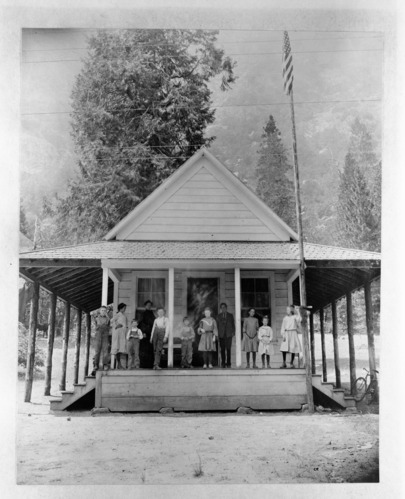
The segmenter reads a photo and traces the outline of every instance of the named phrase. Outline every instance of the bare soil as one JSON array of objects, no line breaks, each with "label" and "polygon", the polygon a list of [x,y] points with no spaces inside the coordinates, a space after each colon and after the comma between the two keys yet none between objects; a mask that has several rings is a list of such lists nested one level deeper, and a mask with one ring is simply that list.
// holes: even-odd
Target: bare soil
[{"label": "bare soil", "polygon": [[[377,482],[379,478],[379,415],[370,413],[349,414],[344,411],[309,414],[298,412],[268,412],[249,414],[222,413],[200,414],[179,413],[169,414],[110,414],[93,417],[89,411],[49,413],[49,397],[43,396],[44,379],[37,379],[34,383],[31,403],[23,403],[24,380],[18,382],[17,443],[17,483],[28,485],[161,484],[294,484]],[[55,348],[52,395],[58,395],[60,348]],[[69,349],[67,380],[73,380],[73,349]],[[81,366],[85,363],[82,355]]]}]

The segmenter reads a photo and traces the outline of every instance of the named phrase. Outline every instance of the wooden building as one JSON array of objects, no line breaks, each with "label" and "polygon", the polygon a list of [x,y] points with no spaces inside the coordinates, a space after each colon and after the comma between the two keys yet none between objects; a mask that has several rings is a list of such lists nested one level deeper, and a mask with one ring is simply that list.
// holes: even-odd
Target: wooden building
[{"label": "wooden building", "polygon": [[[116,410],[157,410],[164,407],[187,410],[233,409],[245,405],[258,409],[279,409],[300,408],[306,400],[305,369],[280,370],[281,354],[271,358],[272,370],[244,370],[244,357],[241,347],[241,321],[251,306],[261,315],[268,314],[279,344],[281,322],[288,304],[299,304],[298,282],[299,254],[297,235],[242,182],[213,156],[206,148],[199,151],[122,220],[100,242],[20,253],[20,274],[81,311],[88,314],[102,304],[125,302],[128,319],[139,316],[147,299],[165,308],[171,324],[167,357],[168,370],[158,371],[144,370],[99,372],[96,379],[80,383],[75,375],[75,390],[53,404],[54,408],[68,407],[90,391],[96,389],[96,406]],[[380,275],[380,255],[376,253],[305,243],[305,256],[308,303],[315,312],[363,285],[370,293],[370,282]],[[188,315],[196,322],[201,316],[203,307],[209,304],[217,313],[220,302],[225,302],[237,321],[233,349],[232,370],[188,371],[177,369],[175,352],[178,347],[178,332],[183,316]],[[343,406],[354,403],[343,394],[339,384],[323,385],[314,373],[314,383]],[[370,356],[374,357],[372,322],[368,320]],[[86,349],[90,332],[90,319],[87,315]],[[29,366],[27,370],[27,399],[30,392]],[[35,317],[32,317],[32,336],[35,345]],[[61,387],[64,391],[66,379],[61,379]]]}]

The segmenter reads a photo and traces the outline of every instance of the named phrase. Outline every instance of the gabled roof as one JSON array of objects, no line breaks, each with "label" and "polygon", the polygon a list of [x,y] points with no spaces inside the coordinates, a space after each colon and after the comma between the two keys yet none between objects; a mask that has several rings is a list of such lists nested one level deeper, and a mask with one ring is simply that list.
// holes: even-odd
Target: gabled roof
[{"label": "gabled roof", "polygon": [[196,153],[124,218],[105,236],[105,240],[168,240],[177,241],[182,240],[227,241],[231,240],[244,241],[286,241],[299,239],[297,234],[242,182],[210,153],[205,147]]}]

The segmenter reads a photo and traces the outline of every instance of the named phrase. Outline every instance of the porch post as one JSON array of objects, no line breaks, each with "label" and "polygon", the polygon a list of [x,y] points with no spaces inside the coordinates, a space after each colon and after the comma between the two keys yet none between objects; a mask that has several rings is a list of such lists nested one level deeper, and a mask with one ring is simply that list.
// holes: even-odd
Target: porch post
[{"label": "porch post", "polygon": [[[113,286],[114,284],[113,293],[113,310],[116,311],[118,307],[119,291],[119,282],[114,281]],[[135,311],[136,313],[136,308]]]},{"label": "porch post", "polygon": [[372,307],[371,288],[371,284],[369,281],[364,284],[365,307],[366,311],[366,322],[368,342],[369,364],[371,379],[375,377],[376,362],[375,357],[374,334],[373,326]]},{"label": "porch post", "polygon": [[347,310],[347,328],[349,348],[349,357],[350,379],[351,396],[356,395],[356,386],[355,388],[356,380],[356,370],[355,353],[353,331],[353,324],[352,301],[352,296],[351,292],[346,294]]},{"label": "porch post", "polygon": [[108,281],[109,275],[108,268],[103,268],[102,285],[102,294],[101,305],[107,305],[108,297]]},{"label": "porch post", "polygon": [[70,302],[65,302],[65,316],[63,334],[63,338],[62,361],[62,370],[59,388],[63,392],[66,388],[66,373],[67,361],[68,345],[69,339],[70,317]]},{"label": "porch post", "polygon": [[324,311],[322,307],[319,312],[320,314],[320,325],[321,343],[322,361],[322,365],[323,381],[326,382],[327,380],[327,373],[326,358],[325,343],[324,322]]},{"label": "porch post", "polygon": [[240,368],[242,364],[241,343],[241,293],[240,272],[240,268],[235,268],[234,272],[235,288],[235,326],[236,348],[236,367]]},{"label": "porch post", "polygon": [[30,402],[31,398],[35,360],[36,331],[38,322],[39,294],[39,282],[33,282],[34,289],[31,302],[30,313],[28,344],[26,363],[25,390],[25,395],[24,402]]},{"label": "porch post", "polygon": [[89,312],[87,312],[86,315],[86,332],[85,353],[85,359],[84,374],[84,378],[88,376],[89,368],[89,360],[90,348],[91,326],[91,317]]},{"label": "porch post", "polygon": [[315,357],[315,352],[314,331],[314,315],[311,311],[310,316],[310,342],[311,360],[311,364],[312,374],[316,374]]},{"label": "porch post", "polygon": [[341,382],[340,361],[339,356],[338,333],[337,309],[336,301],[333,300],[331,305],[332,307],[332,332],[333,336],[334,354],[335,375],[336,381],[336,387],[341,389]]},{"label": "porch post", "polygon": [[169,327],[168,350],[168,367],[171,368],[173,367],[173,338],[174,316],[174,268],[170,267],[168,273],[168,316],[170,325]]},{"label": "porch post", "polygon": [[55,329],[56,313],[57,295],[54,293],[50,293],[51,297],[51,301],[49,313],[49,325],[48,329],[47,350],[46,366],[45,379],[45,384],[44,395],[49,396],[51,388],[52,366],[52,360],[54,343]]},{"label": "porch post", "polygon": [[74,384],[78,383],[79,372],[80,352],[81,337],[82,325],[82,310],[78,308],[77,313],[77,327],[75,347],[75,351],[74,372]]}]

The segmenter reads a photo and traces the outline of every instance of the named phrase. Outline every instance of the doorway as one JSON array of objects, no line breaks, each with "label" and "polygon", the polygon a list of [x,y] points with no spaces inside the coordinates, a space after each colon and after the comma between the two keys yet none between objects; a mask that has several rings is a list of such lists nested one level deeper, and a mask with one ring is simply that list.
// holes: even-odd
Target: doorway
[{"label": "doorway", "polygon": [[[203,364],[201,352],[198,352],[198,346],[200,337],[197,332],[200,320],[204,317],[204,310],[206,307],[210,307],[212,312],[212,317],[216,317],[218,313],[219,291],[219,277],[187,277],[187,315],[195,332],[195,339],[193,347],[193,365],[199,366]],[[214,356],[214,365],[217,365],[217,353]]]}]

